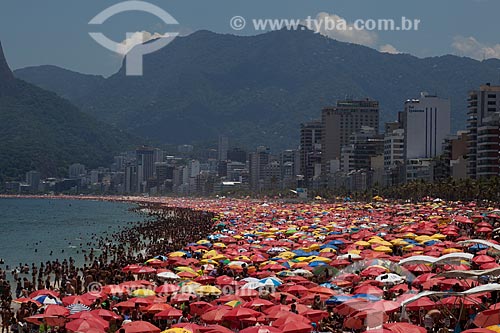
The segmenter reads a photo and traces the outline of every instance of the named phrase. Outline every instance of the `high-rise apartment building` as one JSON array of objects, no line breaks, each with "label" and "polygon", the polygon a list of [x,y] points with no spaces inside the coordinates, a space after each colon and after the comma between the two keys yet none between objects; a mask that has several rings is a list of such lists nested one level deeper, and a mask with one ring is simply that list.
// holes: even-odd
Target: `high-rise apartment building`
[{"label": "high-rise apartment building", "polygon": [[305,184],[310,184],[314,179],[319,177],[321,173],[321,160],[322,154],[321,147],[323,127],[321,120],[301,124],[300,135],[300,146],[299,150],[300,160],[300,173],[304,178]]},{"label": "high-rise apartment building", "polygon": [[348,100],[338,101],[336,106],[322,109],[322,123],[323,127],[321,148],[322,150],[322,172],[329,173],[334,169],[333,165],[338,165],[340,160],[342,147],[349,144],[349,141],[352,134],[358,131],[364,126],[373,127],[378,134],[379,118],[379,102],[368,99],[363,100]]},{"label": "high-rise apartment building", "polygon": [[442,152],[443,143],[446,137],[450,135],[451,129],[451,107],[449,99],[440,98],[440,97],[426,93],[421,93],[420,99],[410,99],[406,101],[404,105],[403,124],[405,139],[405,160],[424,158],[433,158],[439,156]]},{"label": "high-rise apartment building", "polygon": [[[467,122],[468,138],[467,169],[467,177],[472,178],[485,177],[491,174],[485,171],[484,164],[489,157],[481,157],[482,170],[478,171],[480,160],[479,162],[478,149],[482,150],[482,155],[487,154],[493,154],[488,148],[488,138],[493,138],[494,134],[488,134],[492,129],[488,129],[488,122],[495,120],[490,117],[500,111],[500,86],[493,86],[490,84],[480,85],[478,90],[469,91],[468,102],[468,118]],[[481,128],[481,142],[479,142],[479,128]]]}]

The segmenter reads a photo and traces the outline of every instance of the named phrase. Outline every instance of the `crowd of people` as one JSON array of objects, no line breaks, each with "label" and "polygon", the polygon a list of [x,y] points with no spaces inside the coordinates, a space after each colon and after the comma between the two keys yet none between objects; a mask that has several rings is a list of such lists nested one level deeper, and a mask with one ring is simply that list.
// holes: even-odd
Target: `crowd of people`
[{"label": "crowd of people", "polygon": [[[445,306],[441,299],[435,298],[425,306],[402,313],[401,303],[423,291],[447,291],[458,293],[492,281],[457,279],[444,282],[438,274],[452,270],[486,269],[499,267],[497,256],[500,252],[486,246],[473,249],[458,241],[476,238],[494,242],[500,218],[493,207],[482,207],[461,203],[428,202],[420,204],[398,204],[389,202],[328,204],[261,203],[242,200],[177,200],[164,202],[160,199],[142,200],[133,210],[144,217],[143,222],[130,224],[113,234],[96,238],[83,253],[84,265],[77,266],[73,258],[28,265],[22,264],[12,270],[0,269],[0,284],[2,332],[67,332],[67,322],[80,318],[64,315],[64,322],[50,322],[53,318],[45,313],[53,306],[82,304],[91,312],[105,309],[107,315],[106,332],[127,333],[126,324],[134,322],[147,322],[164,331],[174,326],[190,325],[192,332],[213,326],[215,332],[237,331],[257,325],[264,326],[284,322],[275,328],[287,333],[288,320],[297,320],[298,332],[359,332],[388,323],[399,324],[402,318],[413,325],[408,333],[443,332],[459,327],[463,329],[478,326],[474,315],[497,303],[497,291],[481,294],[470,304],[462,300]],[[395,270],[392,265],[415,255],[438,257],[448,253],[471,253],[470,258],[439,265],[418,263]],[[372,304],[389,307],[381,314],[381,323],[369,323]],[[226,313],[241,307],[255,312],[236,320]],[[389,283],[377,278],[385,274],[399,275],[400,279]],[[37,299],[41,295],[48,295],[48,301]],[[216,311],[221,311],[221,317],[211,317]],[[177,310],[168,315],[161,311]],[[257,300],[263,305],[251,303]],[[78,295],[82,298],[68,298]]]}]

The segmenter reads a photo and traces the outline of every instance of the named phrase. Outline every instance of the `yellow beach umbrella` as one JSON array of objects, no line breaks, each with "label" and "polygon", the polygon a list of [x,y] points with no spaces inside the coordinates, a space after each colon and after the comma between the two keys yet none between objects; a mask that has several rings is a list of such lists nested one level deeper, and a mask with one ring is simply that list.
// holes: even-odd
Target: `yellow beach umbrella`
[{"label": "yellow beach umbrella", "polygon": [[355,245],[362,246],[368,246],[372,245],[368,242],[364,241],[358,241],[354,243]]},{"label": "yellow beach umbrella", "polygon": [[399,246],[408,245],[408,242],[407,242],[402,239],[395,239],[390,242],[394,245]]},{"label": "yellow beach umbrella", "polygon": [[209,285],[205,285],[200,287],[195,290],[196,293],[202,295],[219,295],[223,292],[221,290],[214,286]]},{"label": "yellow beach umbrella", "polygon": [[214,250],[211,250],[207,252],[203,255],[203,258],[210,258],[214,256],[218,255],[218,252]]},{"label": "yellow beach umbrella", "polygon": [[193,333],[193,332],[183,328],[177,327],[173,328],[171,328],[161,332],[162,333]]},{"label": "yellow beach umbrella", "polygon": [[240,306],[242,304],[241,301],[237,300],[232,300],[234,301],[230,301],[224,304],[225,305],[227,305],[233,308]]},{"label": "yellow beach umbrella", "polygon": [[494,325],[486,327],[487,330],[490,330],[495,332],[500,333],[500,325]]},{"label": "yellow beach umbrella", "polygon": [[391,253],[392,251],[393,250],[389,247],[385,246],[379,246],[375,248],[374,247],[374,251],[378,252]]},{"label": "yellow beach umbrella", "polygon": [[186,255],[186,253],[179,251],[175,251],[177,252],[173,252],[169,254],[169,257],[181,257],[185,255]]},{"label": "yellow beach umbrella", "polygon": [[415,238],[415,241],[420,242],[418,243],[423,243],[429,241],[429,240],[433,240],[430,236],[422,235],[423,236],[419,236]]},{"label": "yellow beach umbrella", "polygon": [[217,254],[219,255],[216,255],[210,258],[211,259],[216,261],[225,260],[227,259],[227,257],[221,254]]},{"label": "yellow beach umbrella", "polygon": [[435,234],[431,236],[432,239],[436,239],[441,240],[446,239],[447,236],[442,234]]},{"label": "yellow beach umbrella", "polygon": [[153,290],[147,289],[137,289],[132,292],[132,296],[137,297],[146,297],[155,296],[156,294]]},{"label": "yellow beach umbrella", "polygon": [[331,259],[323,257],[318,256],[318,257],[315,258],[310,261],[310,262],[317,261],[326,262],[330,262],[331,260]]},{"label": "yellow beach umbrella", "polygon": [[297,255],[295,253],[288,251],[286,251],[281,253],[276,257],[287,259],[293,258]]},{"label": "yellow beach umbrella", "polygon": [[217,264],[217,262],[215,260],[211,259],[203,259],[199,262],[202,264]]},{"label": "yellow beach umbrella", "polygon": [[442,252],[443,254],[458,253],[464,252],[462,250],[454,248],[447,248],[449,249],[444,249]]},{"label": "yellow beach umbrella", "polygon": [[196,273],[193,268],[185,266],[181,266],[179,267],[175,267],[174,270],[181,272],[187,272],[191,273],[196,274]]}]

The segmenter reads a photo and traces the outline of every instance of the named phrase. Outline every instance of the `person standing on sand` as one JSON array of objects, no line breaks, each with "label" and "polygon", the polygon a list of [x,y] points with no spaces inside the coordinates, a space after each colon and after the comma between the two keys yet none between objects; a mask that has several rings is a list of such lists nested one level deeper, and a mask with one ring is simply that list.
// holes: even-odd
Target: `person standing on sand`
[{"label": "person standing on sand", "polygon": [[9,307],[3,307],[2,310],[1,314],[2,324],[2,329],[1,333],[8,333],[9,331],[9,327],[11,322],[12,316],[12,312]]}]

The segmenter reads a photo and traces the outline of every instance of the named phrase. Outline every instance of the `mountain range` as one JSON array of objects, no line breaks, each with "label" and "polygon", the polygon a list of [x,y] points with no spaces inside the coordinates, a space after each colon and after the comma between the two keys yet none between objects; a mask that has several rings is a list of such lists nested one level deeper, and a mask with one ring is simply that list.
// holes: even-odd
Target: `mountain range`
[{"label": "mountain range", "polygon": [[253,36],[239,36],[202,31],[198,31],[188,36],[177,38],[161,50],[146,56],[144,60],[144,77],[126,77],[124,67],[108,78],[80,74],[51,66],[32,67],[15,71],[16,76],[67,98],[91,116],[135,134],[168,143],[187,143],[195,141],[214,141],[221,132],[233,141],[253,148],[258,145],[266,145],[276,149],[297,147],[300,123],[319,118],[322,107],[333,104],[340,98],[372,98],[381,101],[381,122],[395,120],[406,99],[417,98],[422,90],[450,98],[452,105],[452,128],[456,130],[465,128],[467,91],[487,82],[496,83],[499,77],[500,61],[496,59],[481,61],[449,55],[421,59],[411,55],[382,53],[368,47],[337,41],[309,31],[292,31],[280,30]]},{"label": "mountain range", "polygon": [[40,171],[43,176],[64,176],[67,172],[67,168],[70,164],[80,162],[92,168],[109,165],[113,158],[113,154],[124,150],[132,146],[136,139],[132,136],[96,120],[53,92],[48,91],[14,77],[8,65],[0,43],[0,188],[6,180],[22,178],[25,172],[32,170]]}]

